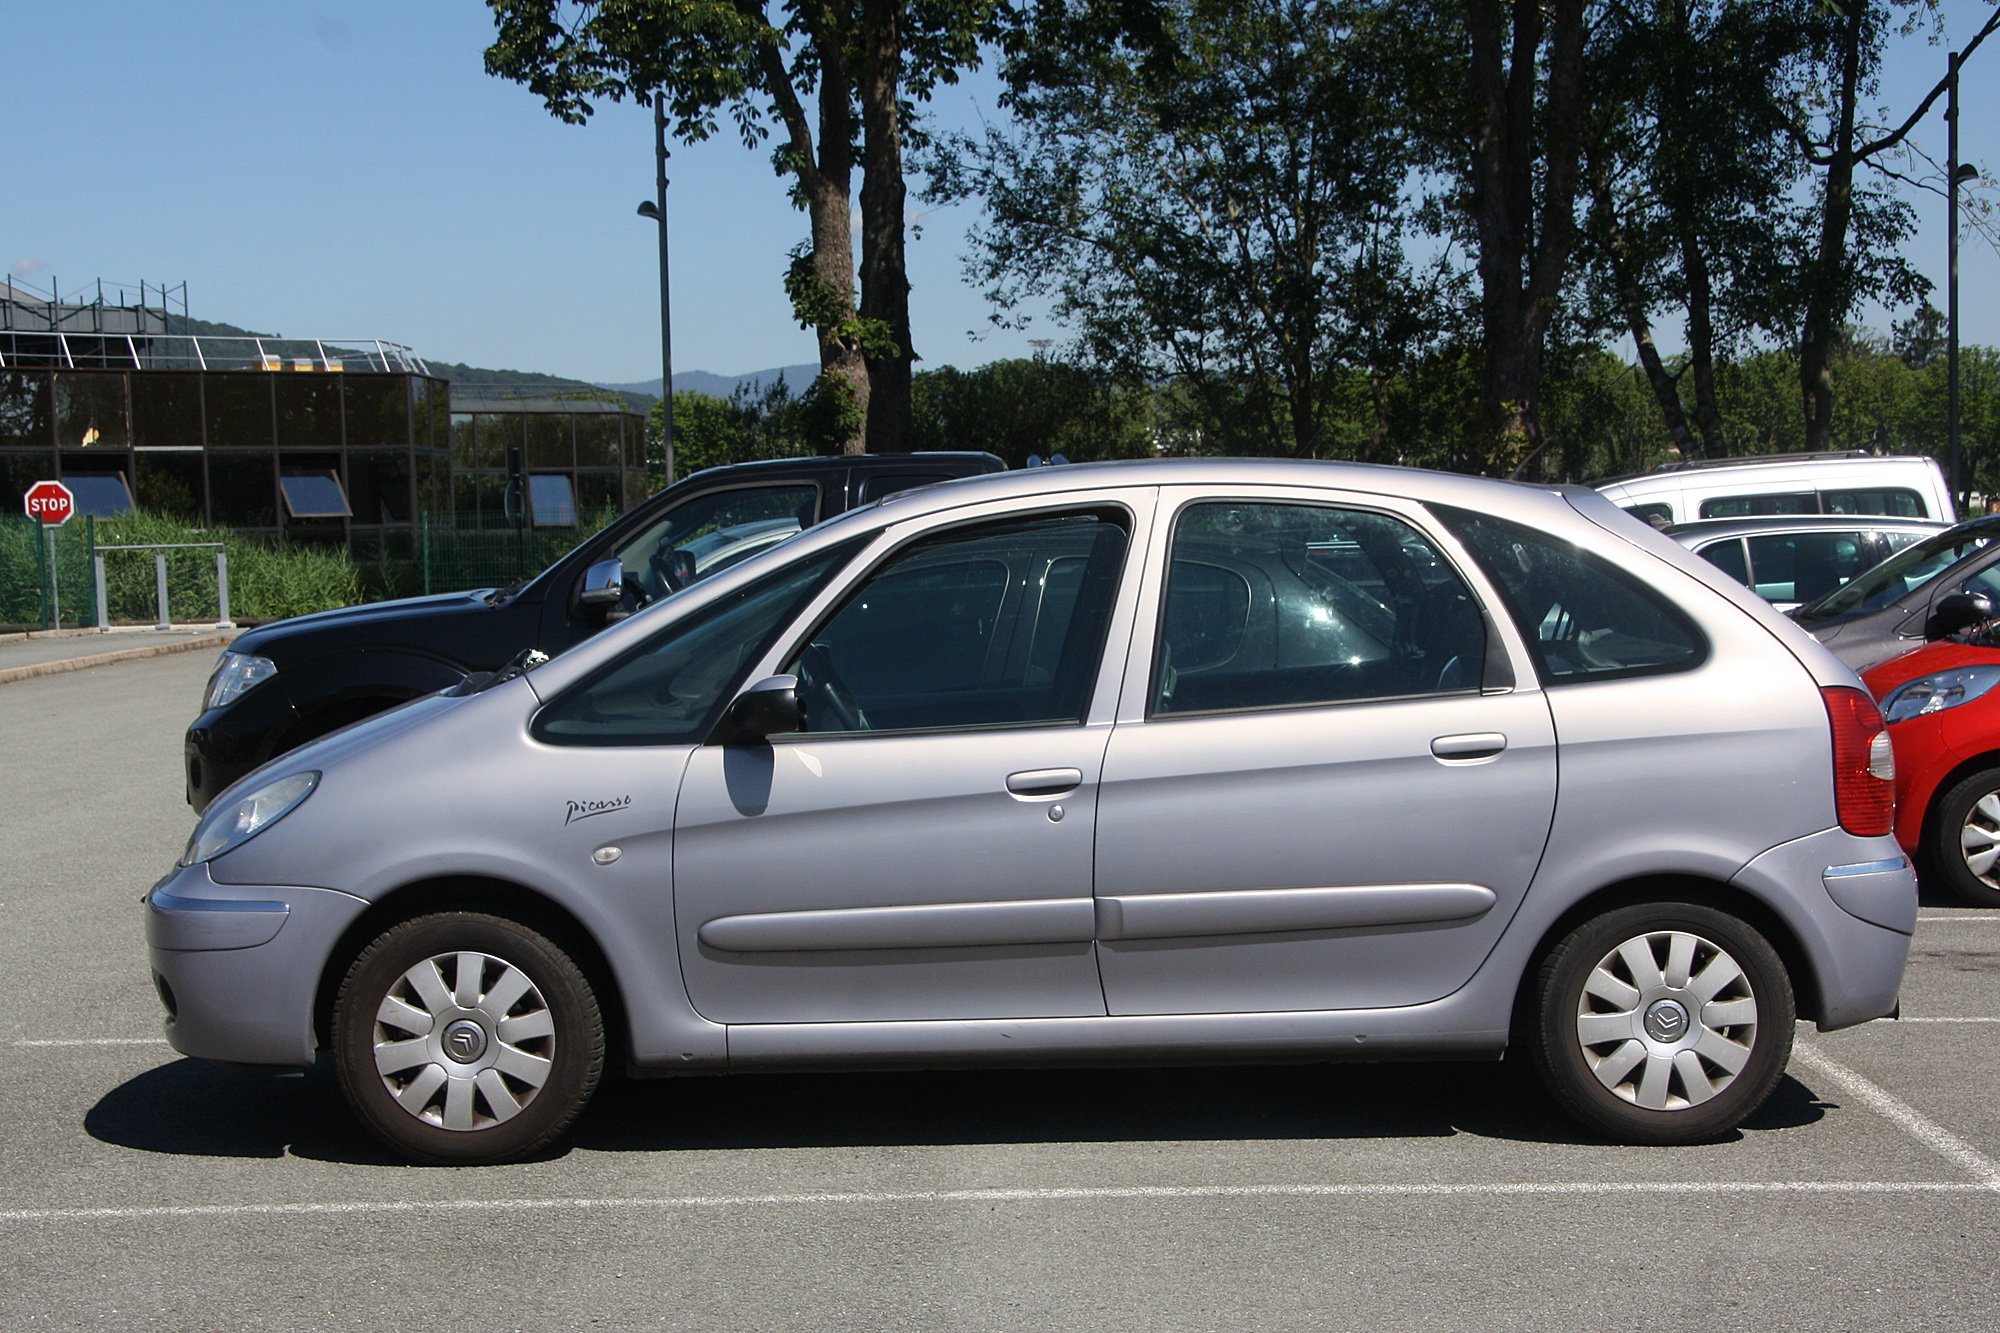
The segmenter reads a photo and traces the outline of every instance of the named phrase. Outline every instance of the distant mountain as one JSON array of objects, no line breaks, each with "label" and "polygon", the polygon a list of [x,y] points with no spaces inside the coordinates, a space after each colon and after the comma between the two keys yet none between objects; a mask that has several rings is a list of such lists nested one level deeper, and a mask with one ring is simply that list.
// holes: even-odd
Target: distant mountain
[{"label": "distant mountain", "polygon": [[[802,393],[820,371],[817,363],[766,369],[739,376],[723,376],[700,370],[675,372],[676,391],[691,391],[727,399],[739,385],[752,385],[752,391],[782,377],[795,394]],[[579,381],[535,372],[484,368],[424,358],[433,374],[454,384],[485,385],[547,386],[551,391],[583,387]],[[279,339],[282,335],[257,332],[225,323],[169,315],[170,333]],[[599,383],[588,386],[616,392],[630,410],[643,414],[650,411],[660,394],[661,379],[635,383]]]},{"label": "distant mountain", "polygon": [[[782,377],[794,394],[802,393],[820,373],[818,364],[804,364],[761,370],[738,376],[724,376],[701,370],[676,371],[674,375],[676,392],[690,391],[727,399],[742,385],[751,385],[752,392]],[[627,394],[640,394],[655,399],[660,395],[661,379],[655,378],[644,382],[613,384],[603,383],[600,387]]]}]

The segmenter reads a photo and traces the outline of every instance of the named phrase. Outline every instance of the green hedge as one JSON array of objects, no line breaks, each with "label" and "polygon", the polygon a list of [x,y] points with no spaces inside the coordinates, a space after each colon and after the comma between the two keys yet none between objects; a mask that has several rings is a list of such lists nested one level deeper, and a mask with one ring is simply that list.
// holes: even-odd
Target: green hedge
[{"label": "green hedge", "polygon": [[[345,550],[274,545],[241,537],[227,528],[202,528],[173,517],[137,512],[96,523],[98,547],[220,541],[227,552],[232,616],[236,618],[275,619],[356,604],[363,599],[360,571]],[[214,549],[167,551],[169,610],[175,623],[217,619],[218,613]],[[106,551],[107,599],[113,623],[156,619],[155,554],[148,551]]]}]

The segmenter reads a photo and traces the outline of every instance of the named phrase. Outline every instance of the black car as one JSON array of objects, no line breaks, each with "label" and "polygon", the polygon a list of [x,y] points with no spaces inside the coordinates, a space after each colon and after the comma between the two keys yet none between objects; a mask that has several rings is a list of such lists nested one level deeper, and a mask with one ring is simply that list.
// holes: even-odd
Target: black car
[{"label": "black car", "polygon": [[739,562],[811,525],[888,494],[954,478],[1004,470],[1002,459],[980,452],[934,452],[910,455],[785,459],[715,468],[693,475],[633,509],[540,574],[511,588],[434,595],[336,610],[277,622],[240,634],[218,663],[185,741],[187,800],[199,813],[223,788],[280,753],[397,704],[458,684],[475,673],[497,671],[529,651],[553,656],[639,607]]},{"label": "black car", "polygon": [[1958,525],[1909,546],[1827,594],[1788,613],[1846,664],[1859,673],[1922,644],[1968,628],[1992,616],[2000,600],[2000,515],[1987,515]]}]

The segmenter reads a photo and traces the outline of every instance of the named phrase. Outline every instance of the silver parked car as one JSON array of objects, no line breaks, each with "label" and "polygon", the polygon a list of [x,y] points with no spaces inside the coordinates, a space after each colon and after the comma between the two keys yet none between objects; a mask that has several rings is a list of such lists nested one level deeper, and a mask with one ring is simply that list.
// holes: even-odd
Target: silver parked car
[{"label": "silver parked car", "polygon": [[1719,519],[1673,525],[1661,530],[1783,611],[1824,596],[1908,546],[1945,530],[1948,524],[1919,519],[1842,515],[1814,515]]},{"label": "silver parked car", "polygon": [[608,1060],[645,1074],[954,1063],[1529,1057],[1567,1110],[1615,1140],[1675,1144],[1724,1134],[1765,1100],[1788,1061],[1795,1014],[1838,1028],[1892,1011],[1916,914],[1915,878],[1890,834],[1892,767],[1879,715],[1851,672],[1750,592],[1597,495],[1390,468],[1223,460],[1092,465],[951,482],[846,514],[657,603],[547,663],[469,681],[288,753],[217,797],[147,907],[152,966],[177,1049],[237,1067],[301,1068],[330,1048],[347,1100],[371,1130],[417,1161],[493,1162],[547,1145],[583,1110]]}]

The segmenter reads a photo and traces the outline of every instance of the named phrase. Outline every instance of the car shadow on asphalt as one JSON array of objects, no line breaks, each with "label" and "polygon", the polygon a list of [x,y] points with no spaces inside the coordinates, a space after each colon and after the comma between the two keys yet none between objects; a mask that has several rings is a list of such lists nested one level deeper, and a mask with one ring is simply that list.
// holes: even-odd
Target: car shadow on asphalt
[{"label": "car shadow on asphalt", "polygon": [[[1361,1064],[1119,1069],[1010,1070],[781,1074],[608,1081],[574,1131],[549,1152],[632,1152],[1098,1142],[1442,1138],[1462,1134],[1519,1142],[1588,1144],[1602,1141],[1557,1111],[1518,1061],[1495,1064]],[[347,1112],[327,1059],[300,1079],[248,1079],[186,1058],[148,1071],[109,1091],[85,1117],[85,1130],[100,1141],[152,1153],[251,1158],[296,1157],[365,1165],[400,1165]],[[1828,1104],[1788,1075],[1764,1106],[1731,1138],[1807,1125],[1821,1119]]]}]

